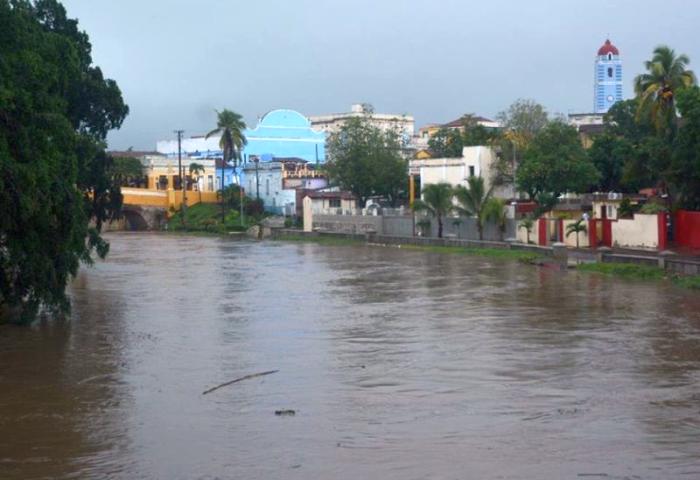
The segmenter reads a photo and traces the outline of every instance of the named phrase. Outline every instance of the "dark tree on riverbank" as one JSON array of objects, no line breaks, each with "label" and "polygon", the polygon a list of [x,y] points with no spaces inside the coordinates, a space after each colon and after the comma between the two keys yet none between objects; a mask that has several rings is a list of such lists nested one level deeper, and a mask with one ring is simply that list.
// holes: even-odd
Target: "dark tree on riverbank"
[{"label": "dark tree on riverbank", "polygon": [[525,152],[523,160],[516,173],[516,184],[521,191],[527,192],[530,198],[547,207],[552,207],[560,195],[566,192],[584,192],[598,181],[599,174],[594,165],[588,157],[581,144],[576,129],[557,120],[551,122],[536,134]]},{"label": "dark tree on riverbank", "polygon": [[106,136],[109,130],[119,127],[128,112],[116,82],[103,77],[101,70],[92,64],[91,47],[87,34],[78,30],[78,21],[67,18],[63,5],[54,0],[0,0],[0,146],[0,319],[30,320],[41,305],[54,312],[66,312],[70,306],[64,291],[67,281],[76,273],[81,262],[90,263],[94,251],[103,258],[109,246],[100,236],[101,225],[119,214],[122,199],[118,183],[110,171],[112,161],[104,152]]},{"label": "dark tree on riverbank", "polygon": [[325,167],[329,174],[331,181],[345,190],[351,191],[364,203],[370,196],[381,196],[387,198],[392,204],[396,203],[400,195],[404,192],[408,182],[407,163],[401,154],[403,143],[399,132],[392,130],[383,130],[373,125],[367,117],[356,117],[348,120],[339,131],[331,134],[327,141],[327,150],[329,159]]}]

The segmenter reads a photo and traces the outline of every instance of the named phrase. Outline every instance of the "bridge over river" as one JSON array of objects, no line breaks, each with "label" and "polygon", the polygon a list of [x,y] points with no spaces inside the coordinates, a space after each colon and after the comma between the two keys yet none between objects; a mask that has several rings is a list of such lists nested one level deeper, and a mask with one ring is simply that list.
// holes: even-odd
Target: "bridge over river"
[{"label": "bridge over river", "polygon": [[[122,187],[123,203],[123,218],[114,224],[110,229],[119,230],[159,230],[172,212],[179,210],[183,202],[183,191],[170,189],[164,190],[159,190],[140,188]],[[217,203],[219,198],[217,192],[204,192],[189,190],[185,194],[187,206],[191,206],[198,203]]]}]

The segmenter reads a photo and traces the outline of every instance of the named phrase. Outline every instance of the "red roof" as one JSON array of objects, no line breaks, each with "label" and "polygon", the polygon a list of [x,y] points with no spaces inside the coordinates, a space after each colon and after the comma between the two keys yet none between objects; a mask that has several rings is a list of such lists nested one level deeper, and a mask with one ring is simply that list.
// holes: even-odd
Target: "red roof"
[{"label": "red roof", "polygon": [[494,121],[493,120],[480,116],[475,116],[465,115],[457,119],[439,126],[445,128],[459,128],[464,127],[465,121],[470,118],[476,123],[485,122],[489,123]]},{"label": "red roof", "polygon": [[598,55],[601,56],[607,55],[607,54],[611,53],[614,55],[619,55],[619,50],[613,45],[609,39],[607,39],[604,45],[600,47],[598,51]]}]

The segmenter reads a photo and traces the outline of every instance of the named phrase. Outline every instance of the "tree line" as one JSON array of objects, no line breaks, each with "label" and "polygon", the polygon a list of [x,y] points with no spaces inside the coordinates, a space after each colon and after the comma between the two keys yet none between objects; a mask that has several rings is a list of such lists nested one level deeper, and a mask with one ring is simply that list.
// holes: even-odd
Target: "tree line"
[{"label": "tree line", "polygon": [[122,199],[119,186],[121,173],[115,174],[113,162],[105,153],[105,141],[108,131],[120,127],[129,110],[115,81],[105,78],[99,67],[93,64],[88,35],[78,29],[78,22],[67,17],[64,7],[57,0],[0,0],[0,154],[0,319],[27,320],[33,318],[41,306],[54,313],[66,312],[70,306],[64,290],[68,279],[76,273],[80,263],[91,263],[94,254],[104,258],[110,246],[100,235],[102,224],[119,216]]},{"label": "tree line", "polygon": [[[687,68],[690,62],[686,55],[678,55],[668,46],[660,46],[654,50],[652,58],[644,64],[646,72],[635,77],[635,98],[616,103],[604,117],[603,133],[594,136],[591,148],[585,149],[576,128],[568,124],[562,116],[551,116],[543,106],[531,100],[519,99],[496,117],[502,127],[494,129],[481,125],[473,115],[464,115],[461,128],[441,128],[428,141],[433,158],[461,157],[464,146],[490,145],[499,153],[492,172],[496,184],[510,183],[538,204],[537,214],[550,210],[565,192],[583,193],[596,191],[637,192],[643,188],[655,188],[668,202],[667,208],[700,209],[700,93],[694,73]],[[329,138],[327,171],[334,183],[354,193],[363,203],[369,196],[382,196],[394,203],[406,196],[407,162],[401,154],[406,145],[399,131],[381,129],[371,124],[370,117],[351,119]]]}]

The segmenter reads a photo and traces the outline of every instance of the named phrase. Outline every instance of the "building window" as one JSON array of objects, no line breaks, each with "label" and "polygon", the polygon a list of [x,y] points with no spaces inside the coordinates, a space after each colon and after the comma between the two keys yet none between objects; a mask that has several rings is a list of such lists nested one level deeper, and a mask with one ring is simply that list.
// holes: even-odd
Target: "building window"
[{"label": "building window", "polygon": [[270,193],[270,181],[269,179],[270,178],[266,179],[266,195],[269,195]]},{"label": "building window", "polygon": [[608,60],[612,60],[612,53],[608,53]]},{"label": "building window", "polygon": [[469,166],[469,176],[471,177],[475,176],[475,167],[473,166]]},{"label": "building window", "polygon": [[608,71],[608,77],[611,78],[613,77],[613,70],[610,66],[607,71]]},{"label": "building window", "polygon": [[214,189],[213,177],[212,175],[208,175],[207,182],[209,191],[213,191]]},{"label": "building window", "polygon": [[333,199],[329,199],[329,207],[332,208],[340,208],[341,206],[341,200],[338,198],[331,198]]}]

